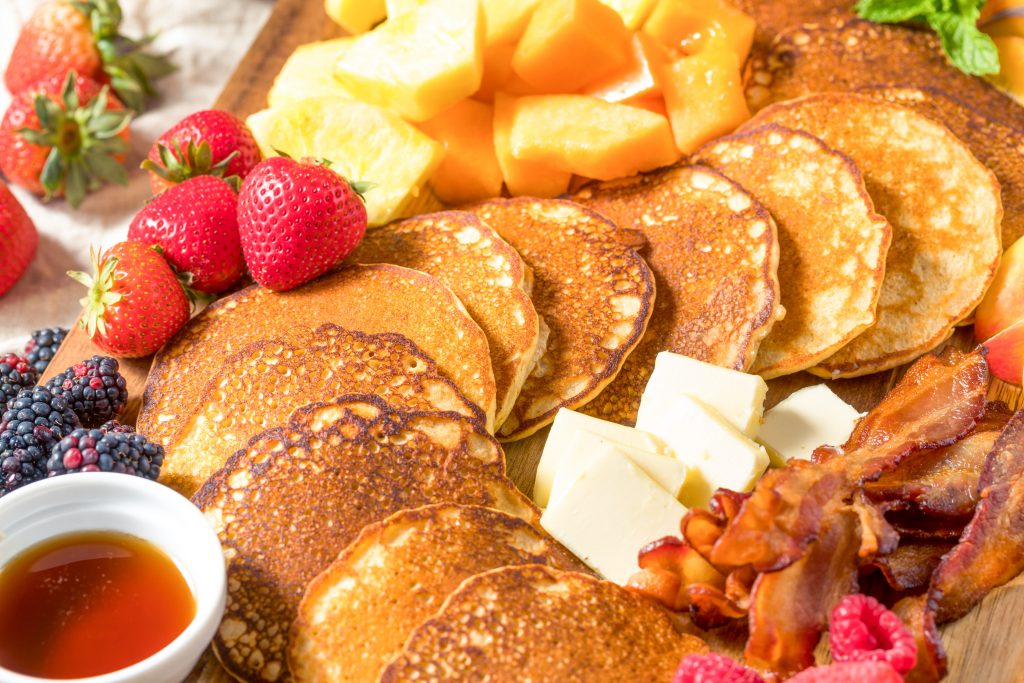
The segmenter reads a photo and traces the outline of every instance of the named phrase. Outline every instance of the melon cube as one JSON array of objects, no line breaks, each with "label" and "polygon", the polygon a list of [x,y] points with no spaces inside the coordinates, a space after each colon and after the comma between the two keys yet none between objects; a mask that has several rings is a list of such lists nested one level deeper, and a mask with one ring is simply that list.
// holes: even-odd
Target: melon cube
[{"label": "melon cube", "polygon": [[741,65],[745,62],[751,47],[756,27],[756,23],[753,18],[729,4],[726,0],[660,0],[643,26],[643,32],[653,36],[669,48],[678,49],[687,54],[696,54],[714,43],[723,42],[734,51]]},{"label": "melon cube", "polygon": [[441,161],[444,151],[441,145],[393,113],[370,104],[341,98],[325,96],[287,102],[281,106],[261,111],[248,117],[246,122],[265,157],[276,156],[279,150],[294,158],[311,157],[330,160],[335,171],[352,181],[367,181],[374,184],[365,194],[369,224],[382,225],[402,216]]},{"label": "melon cube", "polygon": [[629,59],[623,67],[584,88],[582,93],[609,102],[621,102],[632,99],[657,97],[661,95],[660,79],[665,66],[669,61],[668,50],[662,46],[660,42],[648,34],[639,32],[633,35]]},{"label": "melon cube", "polygon": [[374,30],[359,36],[336,64],[335,75],[349,91],[364,101],[384,107],[412,121],[423,121],[441,113],[460,100],[473,94],[480,86],[483,70],[484,21],[478,0],[431,0],[425,4],[388,20]]},{"label": "melon cube", "polygon": [[333,75],[333,68],[338,59],[348,50],[354,40],[351,36],[301,45],[289,57],[276,78],[268,94],[268,103],[270,107],[278,106],[290,101],[325,95],[355,99]]},{"label": "melon cube", "polygon": [[519,98],[515,107],[510,140],[513,155],[520,160],[534,162],[586,177],[607,180],[630,175],[674,163],[678,158],[668,120],[664,117],[640,108],[610,103],[585,95],[544,95]]},{"label": "melon cube", "polygon": [[606,75],[627,62],[629,51],[630,34],[617,13],[597,0],[546,0],[534,12],[517,47],[512,60],[513,69],[523,80],[543,92],[573,92],[586,84]]},{"label": "melon cube", "polygon": [[445,149],[445,156],[431,179],[431,184],[437,197],[444,202],[451,204],[462,204],[500,195],[503,178],[495,152],[493,132],[494,107],[471,99],[467,98],[439,116],[419,124],[419,128],[443,145]]},{"label": "melon cube", "polygon": [[486,45],[492,45],[502,43],[515,43],[520,40],[531,18],[539,4],[541,0],[482,0],[482,4],[486,23]]},{"label": "melon cube", "polygon": [[387,10],[385,0],[325,0],[324,5],[327,15],[347,32],[354,34],[363,33],[385,19]]},{"label": "melon cube", "polygon": [[495,98],[494,133],[494,146],[505,184],[510,194],[514,196],[554,197],[567,191],[572,173],[554,169],[542,164],[525,161],[517,158],[513,155],[510,143],[511,130],[516,108],[516,98],[499,92]]},{"label": "melon cube", "polygon": [[601,0],[602,3],[615,10],[621,17],[624,23],[629,29],[634,30],[638,29],[644,22],[656,4],[657,0]]},{"label": "melon cube", "polygon": [[507,90],[506,86],[514,75],[511,64],[512,56],[516,47],[514,43],[501,43],[484,47],[484,69],[480,87],[473,97],[482,102],[493,103],[496,92]]},{"label": "melon cube", "polygon": [[662,81],[664,97],[677,149],[683,154],[690,154],[706,142],[731,132],[750,117],[744,92],[738,59],[733,51],[724,47],[707,49],[694,55],[677,59],[667,67]]},{"label": "melon cube", "polygon": [[393,18],[410,11],[428,3],[431,0],[385,0],[387,18]]},{"label": "melon cube", "polygon": [[668,118],[668,110],[663,97],[659,96],[657,97],[634,99],[623,103],[631,106],[638,107],[652,112]]}]

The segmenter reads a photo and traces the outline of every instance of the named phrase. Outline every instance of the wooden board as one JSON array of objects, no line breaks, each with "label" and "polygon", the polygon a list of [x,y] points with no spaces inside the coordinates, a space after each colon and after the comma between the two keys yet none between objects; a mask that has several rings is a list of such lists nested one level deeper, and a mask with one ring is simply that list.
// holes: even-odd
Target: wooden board
[{"label": "wooden board", "polygon": [[[987,683],[1011,683],[1024,680],[1024,640],[1016,637],[1016,630],[1024,612],[1024,579],[1024,575],[991,593],[980,606],[958,622],[942,627],[943,641],[948,651],[950,663],[949,681],[975,681]],[[265,107],[267,93],[275,76],[293,50],[300,44],[339,36],[343,33],[324,14],[319,0],[277,0],[271,17],[238,67],[214,106],[244,117]],[[838,395],[862,412],[869,410],[889,391],[903,373],[900,369],[863,378],[826,382]],[[505,446],[509,475],[524,492],[531,494],[536,469],[548,430],[544,429],[527,439]],[[77,326],[63,343],[44,376],[44,380],[77,361],[101,352]],[[139,410],[151,359],[122,360],[122,372],[128,381],[130,397],[124,421],[134,422]],[[797,389],[823,381],[805,372],[769,381],[768,408]],[[188,680],[203,683],[225,683],[231,680],[208,651]],[[1024,403],[1020,389],[996,380],[990,390],[990,399],[1004,401],[1016,409]],[[742,643],[734,631],[708,636],[713,646],[736,656],[742,656]],[[950,343],[965,349],[973,345],[969,327],[957,331]],[[432,210],[439,206],[431,195],[425,193],[415,208],[422,212]]]}]

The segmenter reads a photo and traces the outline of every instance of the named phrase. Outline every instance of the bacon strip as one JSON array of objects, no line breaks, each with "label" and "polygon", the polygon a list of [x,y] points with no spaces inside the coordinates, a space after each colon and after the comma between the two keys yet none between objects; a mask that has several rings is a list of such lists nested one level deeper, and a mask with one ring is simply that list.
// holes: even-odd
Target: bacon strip
[{"label": "bacon strip", "polygon": [[954,547],[955,542],[943,540],[923,540],[912,539],[901,541],[896,550],[887,555],[876,557],[871,564],[879,568],[889,586],[896,591],[918,591],[928,586],[932,576],[942,557]]},{"label": "bacon strip", "polygon": [[945,676],[947,669],[947,658],[938,633],[933,613],[929,608],[924,594],[918,596],[901,599],[892,608],[894,612],[908,628],[915,639],[918,652],[915,668],[904,676],[906,683],[935,683]]}]

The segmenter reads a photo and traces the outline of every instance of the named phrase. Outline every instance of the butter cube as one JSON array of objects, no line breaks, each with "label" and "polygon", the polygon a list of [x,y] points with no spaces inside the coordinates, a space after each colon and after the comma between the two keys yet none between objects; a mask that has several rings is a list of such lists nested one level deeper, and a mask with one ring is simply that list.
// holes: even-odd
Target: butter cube
[{"label": "butter cube", "polygon": [[782,466],[792,458],[809,460],[815,448],[822,445],[841,445],[849,438],[857,422],[862,415],[832,392],[824,383],[796,391],[767,412],[757,440],[767,448],[773,465]]}]

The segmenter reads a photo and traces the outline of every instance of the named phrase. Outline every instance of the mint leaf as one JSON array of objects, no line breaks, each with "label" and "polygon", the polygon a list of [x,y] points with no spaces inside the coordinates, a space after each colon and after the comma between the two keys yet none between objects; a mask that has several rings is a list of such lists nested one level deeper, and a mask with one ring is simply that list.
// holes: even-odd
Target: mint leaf
[{"label": "mint leaf", "polygon": [[[899,23],[923,18],[937,11],[937,0],[858,0],[856,7],[857,14],[862,18],[881,23]],[[964,0],[970,2],[975,2],[975,0]]]},{"label": "mint leaf", "polygon": [[970,14],[976,16],[967,16],[945,12],[941,12],[930,15],[927,19],[929,26],[938,33],[944,49],[955,66],[962,71],[971,75],[979,76],[998,73],[1000,69],[998,51],[995,44],[989,36],[978,30],[975,23],[977,12],[976,6]]}]

